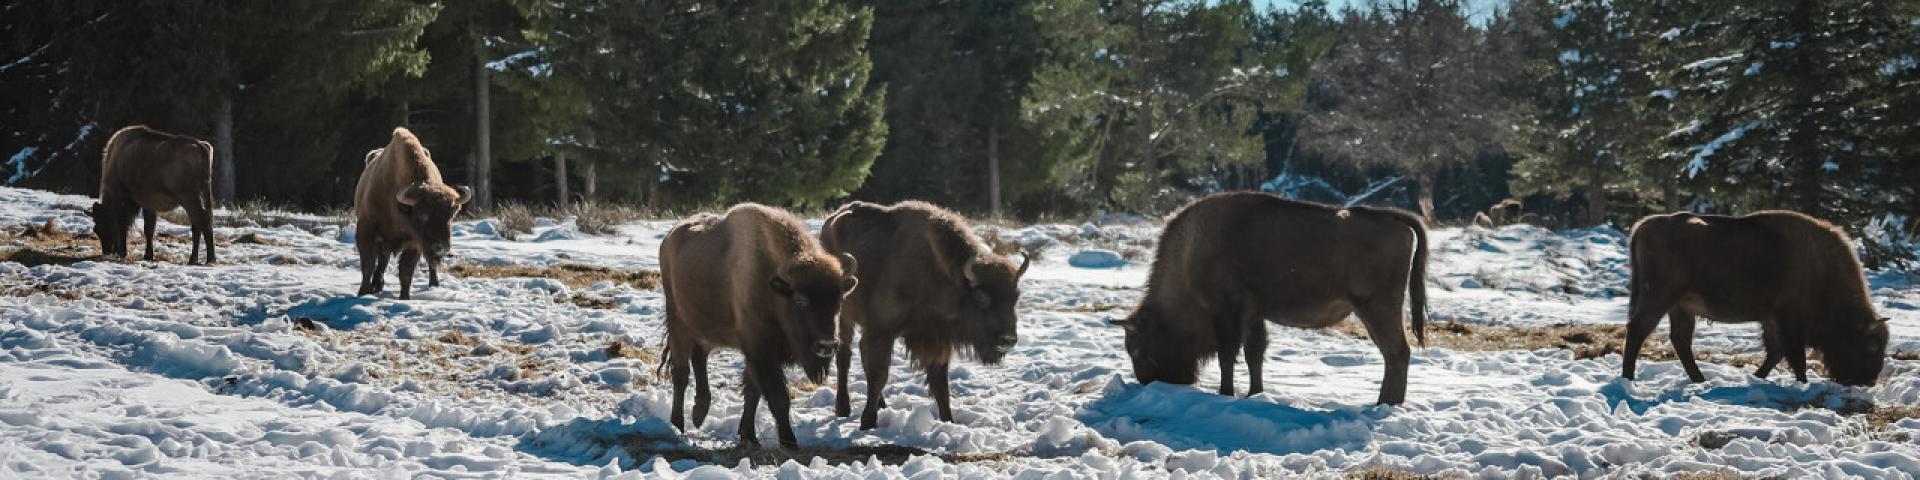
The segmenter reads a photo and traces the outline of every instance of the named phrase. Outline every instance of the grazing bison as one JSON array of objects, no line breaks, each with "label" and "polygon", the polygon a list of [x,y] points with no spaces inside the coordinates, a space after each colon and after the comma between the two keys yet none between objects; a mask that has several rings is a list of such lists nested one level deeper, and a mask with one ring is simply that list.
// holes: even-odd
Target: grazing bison
[{"label": "grazing bison", "polygon": [[384,290],[384,275],[391,255],[399,253],[398,275],[401,285],[400,300],[409,299],[412,278],[423,254],[429,262],[429,286],[437,286],[437,265],[450,249],[451,220],[472,196],[469,188],[447,186],[429,153],[412,133],[404,128],[396,128],[387,147],[370,152],[355,192],[356,244],[360,256],[362,274],[359,295],[376,294]]},{"label": "grazing bison", "polygon": [[1672,344],[1691,381],[1705,381],[1690,349],[1697,316],[1724,322],[1760,322],[1767,357],[1755,375],[1765,378],[1784,355],[1797,380],[1806,382],[1806,347],[1820,350],[1828,376],[1840,384],[1869,386],[1876,383],[1883,366],[1890,334],[1885,319],[1877,315],[1872,306],[1861,266],[1845,233],[1828,223],[1793,211],[1765,211],[1739,217],[1682,213],[1647,217],[1634,226],[1631,237],[1631,290],[1628,331],[1624,353],[1623,378],[1633,379],[1638,351],[1663,314],[1669,318]]},{"label": "grazing bison", "polygon": [[823,383],[829,362],[837,347],[837,320],[843,298],[857,283],[854,258],[844,254],[837,258],[825,252],[800,221],[785,211],[755,204],[740,204],[721,215],[702,214],[687,219],[670,230],[660,248],[667,331],[667,360],[675,387],[671,423],[684,431],[683,404],[690,371],[698,385],[692,419],[696,427],[703,423],[711,403],[706,370],[707,357],[713,348],[726,347],[740,350],[744,359],[744,403],[738,429],[742,445],[758,445],[754,422],[758,403],[763,396],[776,423],[781,446],[791,448],[798,446],[789,421],[789,399],[783,365],[797,362],[812,382]]},{"label": "grazing bison", "polygon": [[1113,322],[1125,326],[1125,345],[1139,382],[1195,383],[1201,361],[1214,356],[1221,366],[1221,395],[1234,395],[1232,370],[1236,352],[1243,351],[1248,362],[1251,395],[1262,390],[1262,366],[1267,340],[1265,321],[1303,328],[1328,328],[1355,312],[1385,358],[1386,371],[1378,403],[1397,404],[1404,402],[1410,353],[1402,325],[1402,301],[1410,294],[1413,334],[1424,343],[1427,246],[1425,228],[1420,217],[1400,210],[1362,207],[1344,208],[1289,200],[1269,194],[1244,192],[1211,195],[1196,201],[1174,214],[1163,231],[1143,302],[1124,320]]},{"label": "grazing bison", "polygon": [[89,211],[95,223],[95,233],[101,242],[103,255],[127,257],[127,238],[136,209],[142,213],[146,243],[145,260],[153,260],[157,213],[184,207],[190,219],[192,247],[188,264],[197,264],[202,241],[206,247],[206,264],[216,263],[212,217],[213,207],[211,180],[213,146],[194,138],[166,133],[136,124],[122,129],[110,138],[103,153],[100,198]]},{"label": "grazing bison", "polygon": [[859,428],[875,428],[888,375],[894,341],[903,337],[913,363],[927,372],[927,380],[941,420],[951,422],[948,368],[955,353],[971,353],[986,364],[997,364],[1018,340],[1015,310],[1019,295],[1018,282],[1029,264],[1024,260],[1018,265],[982,246],[963,217],[925,202],[909,201],[889,207],[854,201],[827,217],[820,236],[827,251],[849,253],[865,261],[861,275],[867,285],[849,295],[842,309],[838,352],[836,358],[838,381],[835,414],[849,416],[848,374],[855,325],[861,327],[861,356],[867,380],[867,399]]}]

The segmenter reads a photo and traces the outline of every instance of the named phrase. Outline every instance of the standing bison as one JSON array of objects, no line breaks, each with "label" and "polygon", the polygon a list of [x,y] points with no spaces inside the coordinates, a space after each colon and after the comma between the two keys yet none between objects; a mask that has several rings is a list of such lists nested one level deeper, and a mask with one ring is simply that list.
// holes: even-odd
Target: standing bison
[{"label": "standing bison", "polygon": [[667,235],[660,248],[667,331],[667,360],[675,387],[671,424],[685,432],[683,408],[689,373],[698,381],[692,423],[702,425],[711,403],[706,367],[707,357],[715,347],[740,349],[745,361],[744,402],[738,430],[742,445],[757,445],[755,423],[757,404],[764,396],[777,427],[782,447],[798,447],[789,419],[790,402],[783,365],[797,363],[813,383],[823,383],[829,359],[837,349],[837,320],[843,297],[857,285],[854,257],[828,255],[799,220],[782,210],[755,204],[741,204],[721,215],[701,214],[679,223]]},{"label": "standing bison", "polygon": [[426,255],[429,265],[429,286],[437,286],[437,265],[450,249],[451,220],[472,196],[467,186],[452,187],[445,184],[429,153],[412,133],[404,128],[396,128],[387,147],[370,152],[355,192],[356,244],[361,260],[361,284],[358,295],[378,294],[384,290],[384,278],[389,259],[395,252],[400,255],[398,270],[402,301],[410,298],[411,281],[422,255]]},{"label": "standing bison", "polygon": [[1356,313],[1387,362],[1379,404],[1398,404],[1404,402],[1410,354],[1402,321],[1402,302],[1410,294],[1413,334],[1424,343],[1425,307],[1426,233],[1421,218],[1400,210],[1359,207],[1343,208],[1289,200],[1269,194],[1243,192],[1209,195],[1176,212],[1163,231],[1143,302],[1124,320],[1113,322],[1125,326],[1125,345],[1139,382],[1195,383],[1202,359],[1218,358],[1221,372],[1220,395],[1233,395],[1233,365],[1236,353],[1245,352],[1250,376],[1249,394],[1262,392],[1262,363],[1267,342],[1265,320],[1293,327],[1320,328],[1331,326]]},{"label": "standing bison", "polygon": [[904,338],[912,361],[927,372],[927,381],[941,421],[951,422],[948,369],[954,353],[971,353],[987,364],[997,364],[1018,340],[1015,310],[1019,296],[1018,281],[1029,265],[1024,260],[1018,265],[986,248],[974,237],[967,222],[956,214],[925,202],[909,201],[886,207],[857,201],[843,207],[827,218],[820,236],[827,251],[849,253],[864,260],[863,276],[866,286],[850,294],[842,310],[836,361],[838,380],[835,413],[842,417],[849,416],[848,374],[855,325],[861,328],[861,356],[867,380],[867,400],[860,420],[860,429],[875,428],[896,338]]},{"label": "standing bison", "polygon": [[136,209],[142,213],[146,243],[144,260],[153,261],[157,213],[184,207],[190,219],[192,247],[188,264],[198,263],[200,248],[204,241],[206,248],[206,265],[215,263],[211,177],[213,148],[207,142],[184,136],[170,134],[135,124],[117,131],[109,140],[103,154],[99,200],[90,211],[95,223],[95,233],[101,242],[103,255],[127,257],[128,235]]},{"label": "standing bison", "polygon": [[1633,379],[1638,352],[1663,315],[1668,316],[1674,349],[1692,382],[1705,381],[1690,349],[1697,316],[1724,322],[1760,322],[1767,356],[1755,375],[1765,378],[1783,355],[1798,381],[1806,382],[1806,347],[1819,349],[1829,378],[1846,385],[1874,385],[1883,367],[1890,334],[1885,319],[1877,315],[1871,304],[1862,269],[1845,234],[1833,225],[1793,211],[1765,211],[1738,217],[1681,213],[1646,217],[1634,226],[1631,237],[1631,290],[1628,331],[1624,353],[1623,378]]}]

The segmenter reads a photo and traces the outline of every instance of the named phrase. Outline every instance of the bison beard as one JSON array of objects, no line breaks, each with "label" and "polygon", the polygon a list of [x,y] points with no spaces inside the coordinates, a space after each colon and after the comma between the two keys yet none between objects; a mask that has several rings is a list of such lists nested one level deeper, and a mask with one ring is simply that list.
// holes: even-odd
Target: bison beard
[{"label": "bison beard", "polygon": [[703,423],[711,405],[706,366],[707,357],[714,348],[736,348],[745,359],[742,413],[738,430],[742,445],[757,445],[754,419],[760,400],[764,398],[775,421],[782,447],[798,447],[789,419],[790,404],[783,365],[798,363],[812,382],[824,382],[828,358],[837,347],[837,318],[843,298],[860,282],[854,275],[857,264],[851,255],[829,256],[798,219],[783,210],[754,204],[740,204],[723,215],[700,214],[673,227],[661,244],[660,257],[667,329],[667,365],[671,371],[675,394],[670,423],[685,432],[685,392],[691,376],[697,387],[693,416],[694,426]]},{"label": "bison beard", "polygon": [[855,201],[830,215],[821,229],[821,242],[831,252],[849,252],[866,262],[861,275],[868,285],[849,295],[840,318],[840,347],[835,360],[838,381],[835,414],[844,417],[851,414],[848,371],[851,361],[855,327],[861,330],[860,351],[867,382],[867,400],[859,423],[862,430],[877,427],[878,410],[886,407],[882,393],[887,383],[894,342],[902,338],[914,364],[925,370],[930,393],[941,421],[952,422],[948,373],[953,354],[971,352],[986,364],[996,364],[1018,342],[1016,308],[1019,296],[1018,281],[1029,265],[1025,260],[1018,265],[982,246],[963,217],[925,202],[909,201],[887,207]]},{"label": "bison beard", "polygon": [[1202,359],[1217,358],[1221,372],[1220,394],[1233,395],[1233,364],[1237,354],[1247,358],[1251,394],[1262,391],[1262,363],[1267,342],[1266,321],[1302,328],[1325,328],[1356,313],[1387,361],[1379,403],[1396,405],[1404,401],[1410,351],[1405,338],[1401,306],[1410,294],[1413,332],[1424,343],[1426,242],[1424,225],[1419,217],[1400,210],[1357,207],[1348,209],[1283,199],[1266,193],[1220,193],[1193,202],[1174,215],[1163,232],[1143,302],[1126,320],[1112,322],[1126,328],[1125,346],[1140,382],[1195,383]]},{"label": "bison beard", "polygon": [[213,205],[211,184],[212,146],[206,142],[183,136],[173,135],[137,125],[121,129],[112,136],[103,152],[100,200],[88,211],[95,223],[95,233],[100,241],[103,256],[127,257],[127,237],[137,209],[143,215],[146,243],[144,260],[153,261],[157,213],[184,207],[190,217],[192,246],[188,264],[198,264],[201,244],[206,246],[206,264],[216,263],[212,217]]},{"label": "bison beard", "polygon": [[1884,365],[1889,333],[1885,320],[1874,312],[1860,265],[1845,234],[1828,223],[1795,212],[1765,211],[1742,217],[1684,214],[1648,216],[1634,226],[1631,239],[1631,295],[1622,376],[1632,380],[1639,350],[1664,314],[1670,321],[1670,340],[1691,381],[1705,381],[1690,349],[1697,316],[1724,322],[1760,322],[1766,358],[1755,374],[1764,379],[1784,356],[1797,381],[1806,382],[1806,347],[1821,351],[1828,376],[1840,384],[1869,386],[1875,384]]}]

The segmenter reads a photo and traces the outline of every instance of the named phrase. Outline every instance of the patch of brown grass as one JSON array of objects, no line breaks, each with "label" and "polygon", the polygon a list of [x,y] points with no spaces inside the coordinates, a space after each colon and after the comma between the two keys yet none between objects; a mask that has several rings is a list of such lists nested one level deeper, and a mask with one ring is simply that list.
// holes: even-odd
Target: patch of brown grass
[{"label": "patch of brown grass", "polygon": [[460,330],[449,330],[437,339],[443,343],[460,345],[470,347],[477,346],[478,342]]},{"label": "patch of brown grass", "polygon": [[448,273],[455,275],[488,278],[503,278],[518,277],[555,279],[574,289],[585,288],[602,281],[610,281],[626,284],[639,289],[658,289],[661,280],[660,273],[653,270],[623,271],[605,267],[577,264],[564,264],[536,267],[513,265],[479,265],[459,264],[447,269]]},{"label": "patch of brown grass", "polygon": [[628,343],[621,339],[613,339],[605,349],[608,359],[623,358],[633,358],[642,360],[651,363],[658,363],[658,357],[642,348]]},{"label": "patch of brown grass", "polygon": [[1690,472],[1677,474],[1667,477],[1671,480],[1738,480],[1742,478],[1738,474],[1731,471],[1717,471],[1715,472]]},{"label": "patch of brown grass", "polygon": [[558,217],[571,216],[575,217],[575,225],[583,233],[594,235],[604,235],[616,233],[619,225],[648,217],[642,210],[618,204],[590,201],[585,201],[568,205]]},{"label": "patch of brown grass", "polygon": [[1385,467],[1376,466],[1368,468],[1349,471],[1344,477],[1349,480],[1423,480],[1439,478],[1434,476],[1417,474]]},{"label": "patch of brown grass", "polygon": [[[1625,325],[1559,325],[1539,327],[1521,327],[1473,325],[1450,321],[1430,323],[1427,332],[1427,346],[1469,351],[1532,350],[1552,348],[1572,351],[1576,359],[1590,359],[1621,352],[1625,337]],[[1656,334],[1649,337],[1642,350],[1642,358],[1659,361],[1678,358],[1665,336]],[[1363,325],[1356,320],[1336,324],[1335,331],[1357,338],[1368,338]]]},{"label": "patch of brown grass", "polygon": [[499,205],[494,208],[493,215],[499,222],[498,227],[502,238],[513,239],[519,235],[531,233],[534,227],[536,216],[532,208],[525,204],[514,202]]},{"label": "patch of brown grass", "polygon": [[1865,414],[1869,427],[1875,430],[1883,430],[1891,424],[1907,418],[1920,418],[1920,406],[1910,405],[1902,405],[1900,406],[1875,406]]}]

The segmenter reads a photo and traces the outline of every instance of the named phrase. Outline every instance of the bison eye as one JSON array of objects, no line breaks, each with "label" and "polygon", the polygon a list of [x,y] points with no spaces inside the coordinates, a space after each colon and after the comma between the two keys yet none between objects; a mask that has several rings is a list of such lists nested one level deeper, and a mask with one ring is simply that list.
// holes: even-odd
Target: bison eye
[{"label": "bison eye", "polygon": [[809,305],[809,301],[805,295],[795,295],[792,300],[797,307],[804,308]]}]

